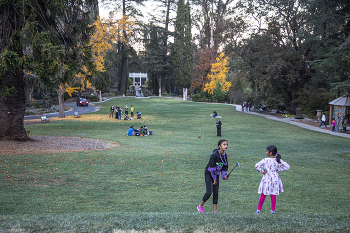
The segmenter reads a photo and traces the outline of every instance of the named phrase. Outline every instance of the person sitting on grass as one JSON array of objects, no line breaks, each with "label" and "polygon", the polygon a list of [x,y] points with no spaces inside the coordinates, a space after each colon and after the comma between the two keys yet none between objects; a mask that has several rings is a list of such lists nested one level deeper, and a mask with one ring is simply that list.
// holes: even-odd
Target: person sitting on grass
[{"label": "person sitting on grass", "polygon": [[140,135],[144,135],[142,136],[148,135],[147,131],[147,127],[144,125],[140,127]]},{"label": "person sitting on grass", "polygon": [[214,110],[213,114],[210,115],[210,117],[215,118],[217,117],[217,112],[215,111]]},{"label": "person sitting on grass", "polygon": [[128,136],[136,136],[136,134],[135,125],[133,125],[129,128],[128,132]]}]

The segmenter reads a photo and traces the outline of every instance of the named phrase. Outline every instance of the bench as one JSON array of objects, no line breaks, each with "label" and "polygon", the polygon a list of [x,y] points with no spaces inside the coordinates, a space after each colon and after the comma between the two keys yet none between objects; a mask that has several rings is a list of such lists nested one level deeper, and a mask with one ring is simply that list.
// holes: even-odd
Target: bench
[{"label": "bench", "polygon": [[74,117],[79,117],[77,118],[81,117],[81,114],[80,116],[78,112],[74,112]]},{"label": "bench", "polygon": [[51,119],[49,119],[45,116],[41,116],[41,122],[51,121],[49,120]]},{"label": "bench", "polygon": [[273,114],[277,113],[277,110],[272,110],[274,109],[268,111],[268,112]]}]

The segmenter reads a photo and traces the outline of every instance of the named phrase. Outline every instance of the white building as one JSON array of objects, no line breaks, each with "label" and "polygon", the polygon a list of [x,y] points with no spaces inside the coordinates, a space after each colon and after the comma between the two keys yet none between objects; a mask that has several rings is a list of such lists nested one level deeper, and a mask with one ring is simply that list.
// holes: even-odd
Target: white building
[{"label": "white building", "polygon": [[136,86],[145,85],[145,81],[147,80],[147,73],[129,73],[129,77],[133,82],[133,84],[136,88]]}]

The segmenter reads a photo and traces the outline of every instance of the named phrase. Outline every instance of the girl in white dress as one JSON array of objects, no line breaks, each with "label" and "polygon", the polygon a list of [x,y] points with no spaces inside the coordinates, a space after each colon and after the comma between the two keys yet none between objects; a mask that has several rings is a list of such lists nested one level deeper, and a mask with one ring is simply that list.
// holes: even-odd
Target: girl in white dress
[{"label": "girl in white dress", "polygon": [[286,171],[291,167],[287,163],[280,159],[282,155],[278,154],[276,146],[271,145],[266,148],[266,154],[268,158],[265,158],[255,165],[257,171],[263,174],[263,176],[259,186],[258,193],[261,194],[256,214],[259,214],[263,205],[266,195],[271,195],[271,214],[275,214],[276,197],[279,193],[284,191],[283,188],[282,182],[278,174],[279,171]]}]

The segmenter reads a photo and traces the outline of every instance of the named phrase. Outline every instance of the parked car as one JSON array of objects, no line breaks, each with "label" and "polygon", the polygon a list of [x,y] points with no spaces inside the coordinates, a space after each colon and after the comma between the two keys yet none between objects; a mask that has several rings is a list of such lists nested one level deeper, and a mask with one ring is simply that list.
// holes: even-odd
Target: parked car
[{"label": "parked car", "polygon": [[77,101],[77,106],[88,106],[88,102],[87,99],[83,98],[78,98]]}]

